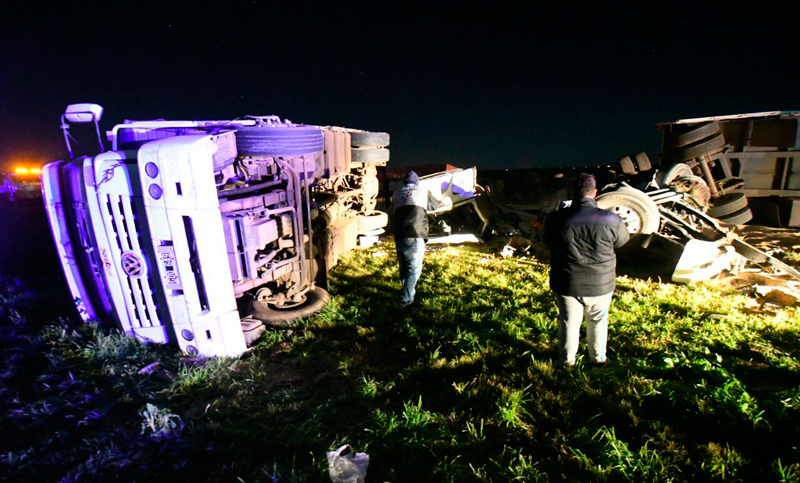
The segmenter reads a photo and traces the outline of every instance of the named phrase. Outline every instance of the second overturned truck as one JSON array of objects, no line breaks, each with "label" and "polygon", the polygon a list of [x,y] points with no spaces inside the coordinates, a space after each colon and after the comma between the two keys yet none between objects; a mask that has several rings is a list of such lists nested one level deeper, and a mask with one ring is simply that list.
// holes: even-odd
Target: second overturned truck
[{"label": "second overturned truck", "polygon": [[[61,120],[70,159],[48,164],[43,170],[42,189],[51,228],[70,290],[82,318],[114,322],[127,334],[148,342],[176,343],[186,354],[202,356],[237,356],[266,329],[264,325],[281,325],[319,310],[329,298],[323,287],[327,272],[342,254],[356,247],[360,238],[371,239],[383,232],[389,217],[376,209],[379,184],[375,169],[389,161],[389,134],[342,128],[293,124],[274,116],[250,116],[233,120],[205,121],[126,121],[106,133],[110,148],[106,151],[98,124],[103,109],[95,104],[70,105]],[[94,124],[100,153],[73,155],[74,138],[69,128],[76,123]]]}]

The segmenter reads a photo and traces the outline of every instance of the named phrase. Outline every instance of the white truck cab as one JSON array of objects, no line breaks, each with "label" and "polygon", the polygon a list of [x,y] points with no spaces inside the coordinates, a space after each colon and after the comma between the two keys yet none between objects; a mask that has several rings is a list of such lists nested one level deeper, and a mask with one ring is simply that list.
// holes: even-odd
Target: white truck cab
[{"label": "white truck cab", "polygon": [[[93,104],[70,105],[61,120],[70,158],[45,165],[42,176],[42,190],[54,239],[72,295],[81,317],[115,324],[129,335],[148,342],[177,344],[186,354],[202,356],[238,356],[270,325],[284,325],[322,308],[328,295],[319,284],[340,255],[356,247],[360,239],[379,235],[388,221],[386,214],[375,210],[378,185],[375,168],[389,161],[388,134],[342,128],[299,125],[270,116],[214,121],[144,121],[119,124],[106,134],[111,148],[106,151],[98,125],[103,108]],[[88,122],[94,123],[101,153],[74,156],[70,126]]]}]

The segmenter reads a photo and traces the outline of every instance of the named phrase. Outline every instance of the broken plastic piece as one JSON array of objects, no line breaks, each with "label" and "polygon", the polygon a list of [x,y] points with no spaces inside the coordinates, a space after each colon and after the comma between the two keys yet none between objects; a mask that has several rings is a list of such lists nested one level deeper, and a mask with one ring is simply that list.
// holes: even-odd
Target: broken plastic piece
[{"label": "broken plastic piece", "polygon": [[329,475],[333,483],[364,483],[369,463],[369,455],[366,453],[354,453],[342,454],[349,449],[351,450],[350,445],[345,444],[337,449],[326,453],[329,466]]}]

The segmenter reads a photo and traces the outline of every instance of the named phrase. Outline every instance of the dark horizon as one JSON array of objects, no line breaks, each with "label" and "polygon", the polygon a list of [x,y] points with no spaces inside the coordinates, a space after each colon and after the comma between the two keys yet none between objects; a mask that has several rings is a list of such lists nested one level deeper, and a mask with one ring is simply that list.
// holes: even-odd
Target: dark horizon
[{"label": "dark horizon", "polygon": [[6,15],[0,61],[0,166],[8,169],[15,161],[41,164],[65,156],[58,118],[68,103],[98,102],[106,109],[101,127],[107,130],[124,119],[226,119],[248,114],[274,114],[302,123],[343,126],[391,133],[392,165],[442,163],[491,169],[595,165],[612,163],[620,157],[642,151],[657,159],[660,136],[654,124],[684,118],[800,108],[800,97],[794,84],[793,37],[773,23],[791,13],[787,6],[743,15],[734,11],[675,4],[656,13],[644,8],[601,7],[562,9],[452,3],[406,9],[363,3],[292,7],[259,3],[138,5],[119,12],[103,12],[108,6],[87,4],[34,8],[27,4]]}]

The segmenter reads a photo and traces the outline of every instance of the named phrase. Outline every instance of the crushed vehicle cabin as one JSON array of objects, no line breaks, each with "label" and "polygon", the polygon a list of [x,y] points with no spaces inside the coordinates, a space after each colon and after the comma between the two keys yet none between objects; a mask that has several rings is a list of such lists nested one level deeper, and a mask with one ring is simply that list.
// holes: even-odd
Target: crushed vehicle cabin
[{"label": "crushed vehicle cabin", "polygon": [[[284,325],[319,310],[329,298],[324,286],[327,272],[343,254],[356,247],[360,238],[369,239],[383,232],[389,216],[375,208],[379,185],[375,169],[389,161],[388,133],[298,124],[272,116],[247,116],[231,120],[151,121],[125,121],[106,133],[111,148],[106,151],[99,127],[103,107],[93,104],[69,105],[61,123],[70,159],[50,163],[43,168],[42,190],[51,229],[70,291],[83,320],[94,319],[116,324],[128,335],[149,342],[177,344],[186,354],[202,356],[238,356],[271,325]],[[76,139],[69,130],[74,124],[93,124],[100,153],[77,156],[72,152]]]}]

